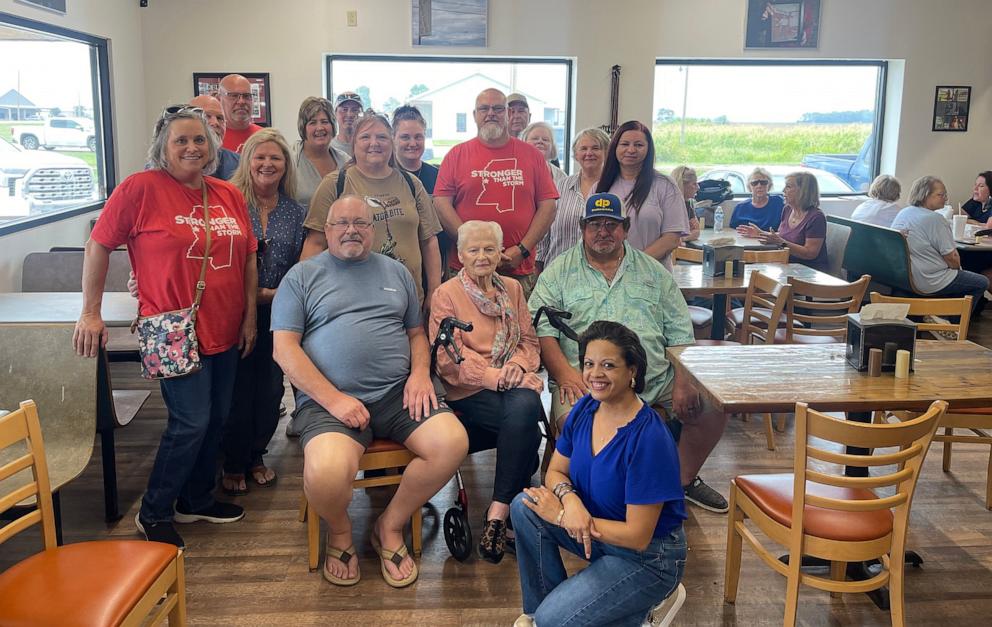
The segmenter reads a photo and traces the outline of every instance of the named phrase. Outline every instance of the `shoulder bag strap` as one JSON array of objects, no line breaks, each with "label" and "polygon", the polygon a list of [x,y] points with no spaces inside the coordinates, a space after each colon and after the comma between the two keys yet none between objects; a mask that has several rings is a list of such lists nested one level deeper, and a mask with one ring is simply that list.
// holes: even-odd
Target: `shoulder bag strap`
[{"label": "shoulder bag strap", "polygon": [[203,292],[206,286],[205,280],[209,256],[211,241],[211,232],[208,200],[207,191],[207,186],[205,180],[201,183],[204,220],[205,241],[204,246],[203,260],[200,271],[199,278],[196,284],[194,297],[192,306],[194,319],[202,298]]}]

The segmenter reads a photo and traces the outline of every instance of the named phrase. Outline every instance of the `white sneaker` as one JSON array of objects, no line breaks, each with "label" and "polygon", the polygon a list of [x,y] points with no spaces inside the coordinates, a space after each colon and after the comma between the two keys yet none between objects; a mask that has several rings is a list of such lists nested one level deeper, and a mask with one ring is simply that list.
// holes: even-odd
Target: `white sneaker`
[{"label": "white sneaker", "polygon": [[532,616],[526,614],[522,614],[514,621],[513,627],[534,627],[535,625],[534,621]]},{"label": "white sneaker", "polygon": [[671,625],[685,601],[687,594],[683,585],[679,583],[676,589],[664,600],[652,608],[648,614],[647,620],[642,627],[667,627]]}]

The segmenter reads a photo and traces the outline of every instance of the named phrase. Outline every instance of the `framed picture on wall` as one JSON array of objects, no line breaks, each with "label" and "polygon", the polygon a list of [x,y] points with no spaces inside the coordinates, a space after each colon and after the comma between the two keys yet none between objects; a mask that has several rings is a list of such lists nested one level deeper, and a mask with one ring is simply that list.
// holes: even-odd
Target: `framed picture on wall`
[{"label": "framed picture on wall", "polygon": [[17,0],[19,3],[40,8],[62,15],[66,15],[67,11],[67,0]]},{"label": "framed picture on wall", "polygon": [[820,24],[820,0],[747,0],[747,12],[744,49],[791,48],[817,48]]},{"label": "framed picture on wall", "polygon": [[485,47],[487,43],[488,0],[411,0],[412,46],[472,46]]},{"label": "framed picture on wall", "polygon": [[967,131],[970,105],[971,86],[937,86],[935,92],[934,110],[932,131]]},{"label": "framed picture on wall", "polygon": [[[252,95],[252,122],[265,127],[271,126],[272,120],[270,86],[268,73],[233,72],[244,76],[249,82]],[[218,92],[220,80],[232,72],[207,72],[207,73],[193,73],[193,88],[194,96],[209,95],[219,98]]]}]

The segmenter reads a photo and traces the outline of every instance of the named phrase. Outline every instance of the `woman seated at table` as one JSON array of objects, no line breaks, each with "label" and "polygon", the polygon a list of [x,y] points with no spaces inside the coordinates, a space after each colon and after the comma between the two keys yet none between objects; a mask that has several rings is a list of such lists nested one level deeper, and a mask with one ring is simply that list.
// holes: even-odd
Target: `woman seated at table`
[{"label": "woman seated at table", "polygon": [[[579,354],[583,381],[590,391],[574,405],[565,423],[542,488],[527,488],[511,505],[524,614],[514,625],[641,625],[652,607],[668,598],[656,615],[676,612],[684,597],[674,593],[682,578],[687,549],[682,524],[686,517],[678,454],[673,437],[658,414],[637,395],[644,390],[647,355],[636,333],[616,322],[596,321],[579,338]],[[591,565],[569,578],[562,561],[559,547],[589,561]]]},{"label": "woman seated at table", "polygon": [[860,221],[885,227],[890,227],[893,220],[903,207],[897,202],[901,193],[901,184],[897,178],[890,175],[884,174],[876,177],[872,182],[868,191],[870,199],[860,204],[853,212],[851,218]]},{"label": "woman seated at table", "polygon": [[970,219],[978,223],[992,227],[992,193],[989,192],[992,187],[992,171],[985,171],[978,174],[973,190],[973,194],[971,198],[960,207],[969,215]]},{"label": "woman seated at table", "polygon": [[446,403],[457,412],[469,435],[471,452],[496,448],[496,465],[492,501],[487,510],[479,545],[480,557],[497,564],[504,555],[510,504],[514,496],[527,486],[537,466],[537,454],[540,441],[539,421],[543,410],[540,395],[544,380],[535,373],[539,365],[539,346],[521,286],[515,279],[495,274],[503,247],[502,229],[498,223],[470,220],[458,228],[457,253],[463,267],[455,277],[441,285],[433,295],[430,316],[430,336],[436,337],[441,321],[448,316],[473,324],[473,331],[465,333],[457,330],[455,340],[460,346],[464,361],[456,365],[443,350],[438,352],[437,369],[447,389]]},{"label": "woman seated at table", "polygon": [[781,221],[784,204],[782,197],[777,195],[769,195],[774,186],[771,174],[765,168],[757,167],[749,174],[747,185],[752,195],[751,199],[743,201],[735,206],[729,225],[733,228],[738,229],[752,224],[763,230],[768,231],[778,229]]},{"label": "woman seated at table", "polygon": [[905,232],[910,252],[912,280],[916,288],[928,295],[943,297],[973,296],[973,305],[977,306],[989,284],[987,276],[961,269],[961,260],[954,241],[950,225],[936,210],[943,208],[947,200],[946,187],[938,177],[924,176],[913,182],[908,199],[911,205],[901,210],[892,223],[892,228]]},{"label": "woman seated at table", "polygon": [[672,170],[671,177],[680,187],[685,203],[689,225],[689,232],[687,236],[682,237],[682,243],[698,239],[700,234],[700,224],[695,212],[695,196],[699,189],[696,170],[685,165],[679,166]]},{"label": "woman seated at table", "polygon": [[738,231],[743,235],[755,238],[766,244],[780,244],[791,252],[789,261],[803,264],[821,271],[828,271],[827,249],[825,245],[826,233],[826,217],[819,208],[819,195],[817,179],[809,172],[802,171],[792,173],[786,176],[783,194],[786,205],[784,209],[778,232],[774,229],[764,230],[752,224],[741,227]]}]

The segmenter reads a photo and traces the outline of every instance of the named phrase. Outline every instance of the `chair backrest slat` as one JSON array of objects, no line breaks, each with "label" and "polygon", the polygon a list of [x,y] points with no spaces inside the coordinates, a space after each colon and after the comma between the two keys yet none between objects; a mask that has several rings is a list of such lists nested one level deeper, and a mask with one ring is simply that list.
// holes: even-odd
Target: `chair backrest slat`
[{"label": "chair backrest slat", "polygon": [[[31,478],[29,482],[14,486],[6,495],[0,495],[0,512],[31,496],[37,495],[37,509],[17,518],[0,529],[0,545],[21,531],[41,522],[45,550],[57,547],[55,532],[54,514],[50,484],[39,418],[36,405],[31,399],[20,403],[20,408],[0,418],[0,440],[4,445],[0,447],[1,452],[24,441],[28,452],[5,464],[4,468],[20,467],[20,471],[30,468],[31,473],[22,473]],[[32,462],[24,466],[21,459],[28,457]]]},{"label": "chair backrest slat", "polygon": [[823,285],[806,281],[795,277],[789,277],[788,281],[792,288],[792,292],[788,302],[786,332],[787,342],[793,342],[795,336],[830,336],[841,342],[846,341],[847,320],[846,316],[859,310],[870,280],[870,275],[864,275],[855,282],[842,285]]},{"label": "chair backrest slat", "polygon": [[910,478],[910,471],[906,469],[880,477],[851,477],[826,473],[822,473],[807,469],[807,479],[825,485],[846,488],[860,488],[873,489],[895,484],[906,479]]},{"label": "chair backrest slat", "polygon": [[684,261],[701,264],[703,261],[703,251],[700,249],[696,249],[683,246],[678,246],[672,253],[672,261]]},{"label": "chair backrest slat", "polygon": [[806,494],[805,499],[807,505],[839,511],[856,512],[879,511],[899,506],[908,500],[908,495],[904,493],[898,493],[892,496],[882,498],[858,500],[837,499],[810,494]]},{"label": "chair backrest slat", "polygon": [[785,248],[773,250],[744,250],[742,256],[744,263],[789,263],[790,251]]},{"label": "chair backrest slat", "polygon": [[903,304],[909,305],[909,316],[940,316],[959,317],[959,322],[935,323],[926,321],[917,323],[917,332],[944,331],[956,333],[958,341],[965,341],[968,333],[972,309],[972,296],[957,298],[908,298],[889,296],[873,291],[870,295],[870,303]]}]

